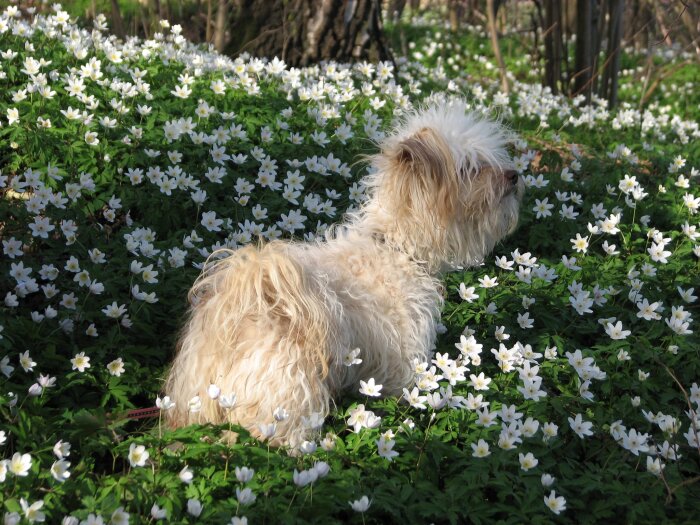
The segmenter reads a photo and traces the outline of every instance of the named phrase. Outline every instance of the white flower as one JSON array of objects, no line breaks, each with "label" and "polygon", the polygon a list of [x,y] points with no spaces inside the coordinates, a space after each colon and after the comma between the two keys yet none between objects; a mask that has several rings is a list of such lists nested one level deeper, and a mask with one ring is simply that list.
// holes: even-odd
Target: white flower
[{"label": "white flower", "polygon": [[673,252],[664,249],[665,245],[661,243],[652,242],[651,247],[647,251],[651,257],[652,261],[657,262],[664,264],[668,263],[668,258]]},{"label": "white flower", "polygon": [[65,457],[70,456],[70,451],[71,447],[70,443],[64,442],[60,440],[54,445],[53,450],[54,454],[59,460]]},{"label": "white flower", "polygon": [[8,121],[8,124],[11,125],[19,121],[19,113],[18,109],[14,108],[7,108],[6,112]]},{"label": "white flower", "polygon": [[694,295],[694,288],[690,288],[686,290],[685,290],[679,286],[678,285],[677,289],[681,297],[685,302],[692,303],[696,301],[698,297]]},{"label": "white flower", "polygon": [[627,338],[632,332],[628,330],[623,330],[622,321],[617,321],[615,325],[609,322],[605,326],[605,330],[612,340],[623,340]]},{"label": "white flower", "polygon": [[167,411],[173,408],[174,408],[175,404],[176,403],[172,402],[169,396],[163,396],[165,397],[161,398],[158,396],[156,399],[156,407],[157,407],[163,411]]},{"label": "white flower", "polygon": [[114,301],[111,305],[107,305],[102,311],[107,317],[117,319],[121,317],[127,310],[125,304],[119,305]]},{"label": "white flower", "polygon": [[478,376],[471,374],[470,377],[469,385],[476,390],[485,391],[483,390],[488,390],[490,384],[492,379],[485,376],[484,372],[480,372]]},{"label": "white flower", "polygon": [[489,456],[491,452],[490,451],[488,443],[483,439],[479,439],[477,443],[472,443],[471,447],[473,451],[472,455],[477,458],[481,458]]},{"label": "white flower", "polygon": [[[97,514],[90,513],[85,520],[80,521],[78,525],[104,525],[104,521],[101,515]],[[76,521],[72,521],[71,525],[75,525],[77,523],[77,519],[74,520]]]},{"label": "white flower", "polygon": [[246,488],[242,489],[240,488],[236,488],[236,494],[238,502],[242,505],[246,506],[250,505],[255,502],[256,496],[250,488]]},{"label": "white flower", "polygon": [[587,436],[593,435],[592,429],[592,423],[583,420],[581,414],[576,414],[575,418],[568,417],[568,421],[572,430],[579,436],[579,438],[583,439]]},{"label": "white flower", "polygon": [[364,395],[371,397],[379,397],[381,394],[382,385],[376,384],[374,378],[370,378],[367,382],[360,380],[360,387],[359,392]]},{"label": "white flower", "polygon": [[517,321],[519,325],[522,329],[528,329],[532,328],[534,323],[534,319],[530,319],[529,316],[529,312],[525,312],[525,313],[517,315]]},{"label": "white flower", "polygon": [[325,477],[330,471],[330,465],[323,461],[318,461],[314,463],[312,469],[315,471],[319,478]]},{"label": "white flower", "polygon": [[72,370],[77,370],[82,373],[86,368],[90,368],[90,357],[85,355],[85,352],[80,352],[74,356],[71,360]]},{"label": "white flower", "polygon": [[234,406],[236,402],[237,396],[232,393],[227,395],[221,394],[218,398],[218,402],[221,407],[226,410],[231,410]]},{"label": "white flower", "polygon": [[30,356],[28,350],[21,354],[20,353],[19,361],[20,365],[25,372],[33,371],[33,367],[37,365]]},{"label": "white flower", "polygon": [[343,364],[348,367],[362,363],[362,359],[358,358],[361,352],[360,348],[356,348],[348,351],[345,355],[343,360]]},{"label": "white flower", "polygon": [[186,464],[181,470],[178,475],[181,481],[186,484],[190,484],[192,482],[194,475],[193,471]]},{"label": "white flower", "polygon": [[496,287],[498,284],[497,277],[492,278],[487,275],[484,276],[478,279],[479,283],[480,283],[482,288],[489,288]]},{"label": "white flower", "polygon": [[87,144],[93,146],[99,145],[100,141],[97,135],[97,133],[91,131],[87,131],[84,136],[84,139]]},{"label": "white flower", "polygon": [[144,467],[150,455],[145,446],[132,443],[129,449],[128,459],[130,463],[131,467]]},{"label": "white flower", "polygon": [[646,320],[657,320],[661,319],[661,315],[657,311],[661,306],[661,302],[655,302],[650,304],[648,300],[645,297],[642,301],[637,303],[636,305],[639,310],[640,311],[636,313],[638,318],[642,318]]},{"label": "white flower", "polygon": [[303,454],[311,454],[315,452],[317,448],[317,445],[315,441],[303,441],[299,447],[300,452]]},{"label": "white flower", "polygon": [[379,456],[383,457],[391,462],[393,458],[399,455],[399,453],[393,450],[395,443],[394,439],[385,439],[385,435],[382,435],[379,440],[376,441]]},{"label": "white flower", "polygon": [[621,446],[635,455],[639,455],[639,452],[646,453],[649,451],[649,447],[647,443],[649,436],[648,434],[642,434],[631,428],[628,433],[621,432],[622,441]]},{"label": "white flower", "polygon": [[70,463],[64,459],[60,459],[54,462],[50,470],[53,477],[59,482],[63,482],[69,478],[70,474],[68,470]]},{"label": "white flower", "polygon": [[295,469],[293,473],[293,480],[295,484],[299,487],[303,487],[307,485],[315,482],[318,478],[318,473],[313,469],[298,471]]},{"label": "white flower", "polygon": [[260,440],[264,441],[270,439],[275,435],[277,427],[275,423],[269,423],[265,424],[259,424],[258,427],[260,434]]},{"label": "white flower", "polygon": [[289,414],[287,410],[286,410],[282,407],[277,407],[273,412],[273,416],[276,421],[280,422],[284,421],[289,418]]},{"label": "white flower", "polygon": [[32,465],[32,459],[29,453],[22,454],[18,452],[16,452],[9,461],[7,467],[10,473],[16,476],[23,477],[27,476]]},{"label": "white flower", "polygon": [[176,97],[183,99],[184,99],[188,98],[192,91],[187,85],[182,85],[184,86],[176,86],[175,89],[170,91],[170,93]]},{"label": "white flower", "polygon": [[537,466],[538,461],[531,452],[526,453],[528,454],[519,453],[519,460],[521,467],[522,471],[527,471]]},{"label": "white flower", "polygon": [[463,300],[471,303],[476,299],[478,299],[479,295],[475,293],[475,287],[469,287],[468,289],[464,283],[460,283],[459,292],[460,296]]},{"label": "white flower", "polygon": [[167,517],[167,510],[163,508],[160,508],[155,502],[151,508],[150,512],[152,519],[157,520],[166,519]]},{"label": "white flower", "polygon": [[362,496],[359,500],[356,500],[349,503],[353,510],[357,512],[363,513],[367,511],[371,504],[371,500],[366,496]]},{"label": "white flower", "polygon": [[120,377],[122,373],[124,373],[125,369],[124,364],[122,358],[118,358],[105,365],[110,375],[117,377]]},{"label": "white flower", "polygon": [[235,467],[235,474],[238,481],[242,483],[247,483],[252,480],[256,470],[243,466],[245,467]]},{"label": "white flower", "polygon": [[21,506],[24,516],[30,523],[41,522],[45,522],[45,514],[40,510],[44,504],[43,500],[38,501],[30,505],[24,498],[21,498],[20,501]]},{"label": "white flower", "polygon": [[414,408],[424,410],[426,409],[426,405],[424,404],[427,398],[426,396],[421,396],[418,388],[415,387],[410,391],[406,388],[403,389],[403,398]]},{"label": "white flower", "polygon": [[576,252],[581,253],[586,253],[588,249],[588,239],[584,237],[577,233],[575,238],[570,239],[572,246]]},{"label": "white flower", "polygon": [[620,253],[615,244],[609,244],[607,240],[606,240],[602,243],[602,247],[606,254],[611,256],[615,255],[619,255],[619,253]]},{"label": "white flower", "polygon": [[203,509],[202,505],[200,501],[195,499],[187,499],[187,512],[191,515],[195,517],[199,517]]},{"label": "white flower", "polygon": [[533,211],[536,212],[536,219],[545,218],[551,216],[552,214],[550,210],[555,206],[548,202],[548,198],[544,198],[543,200],[535,199],[535,206],[533,207]]},{"label": "white flower", "polygon": [[221,393],[221,392],[220,388],[216,385],[211,383],[207,389],[207,393],[209,397],[213,400],[217,400]]},{"label": "white flower", "polygon": [[555,423],[547,422],[543,424],[543,435],[545,441],[549,440],[557,436],[558,432],[558,427]]},{"label": "white flower", "polygon": [[221,231],[220,227],[224,221],[216,217],[216,211],[211,211],[209,212],[204,212],[202,215],[201,223],[208,231],[215,232]]},{"label": "white flower", "polygon": [[543,473],[541,476],[541,482],[542,486],[546,488],[551,486],[555,481],[554,477],[547,473]]},{"label": "white flower", "polygon": [[188,411],[191,413],[197,413],[201,410],[202,406],[201,397],[197,395],[188,401]]},{"label": "white flower", "polygon": [[646,461],[646,465],[647,471],[656,476],[661,476],[662,472],[665,468],[665,464],[661,462],[661,459],[657,457],[655,459],[650,456],[647,456]]},{"label": "white flower", "polygon": [[112,513],[109,525],[129,525],[130,515],[125,511],[123,507],[119,507]]},{"label": "white flower", "polygon": [[547,507],[554,513],[558,515],[559,514],[566,509],[566,502],[565,498],[561,496],[556,496],[555,490],[552,490],[549,495],[544,497],[544,502]]}]

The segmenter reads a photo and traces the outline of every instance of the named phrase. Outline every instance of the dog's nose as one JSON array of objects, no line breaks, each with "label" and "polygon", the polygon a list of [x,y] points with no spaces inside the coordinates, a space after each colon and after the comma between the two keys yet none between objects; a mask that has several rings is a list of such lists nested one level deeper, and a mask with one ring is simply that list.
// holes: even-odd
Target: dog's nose
[{"label": "dog's nose", "polygon": [[514,185],[517,184],[518,178],[519,176],[516,170],[505,170],[504,175],[505,179],[510,183]]}]

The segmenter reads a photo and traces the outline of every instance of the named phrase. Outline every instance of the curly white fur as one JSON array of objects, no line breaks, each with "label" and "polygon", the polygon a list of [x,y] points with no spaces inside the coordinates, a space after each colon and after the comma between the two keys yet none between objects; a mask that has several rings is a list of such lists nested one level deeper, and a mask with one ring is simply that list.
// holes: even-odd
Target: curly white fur
[{"label": "curly white fur", "polygon": [[[512,137],[499,123],[469,113],[462,101],[438,102],[405,116],[371,159],[376,170],[364,180],[369,197],[362,207],[328,232],[324,240],[311,243],[273,242],[261,247],[246,246],[208,264],[189,294],[192,306],[165,388],[176,406],[167,413],[171,426],[200,422],[236,422],[260,437],[259,424],[273,423],[273,412],[281,406],[290,416],[278,424],[271,443],[294,447],[313,435],[312,413],[324,418],[344,391],[357,391],[359,380],[373,377],[387,395],[396,395],[414,379],[414,360],[425,361],[430,357],[442,303],[441,286],[437,277],[442,270],[456,264],[476,265],[516,225],[523,184],[512,172],[507,146]],[[233,409],[225,409],[206,395],[210,383],[238,397]],[[360,347],[362,363],[350,367],[343,365],[346,354]],[[188,411],[188,401],[198,394],[203,402],[200,413]]]}]

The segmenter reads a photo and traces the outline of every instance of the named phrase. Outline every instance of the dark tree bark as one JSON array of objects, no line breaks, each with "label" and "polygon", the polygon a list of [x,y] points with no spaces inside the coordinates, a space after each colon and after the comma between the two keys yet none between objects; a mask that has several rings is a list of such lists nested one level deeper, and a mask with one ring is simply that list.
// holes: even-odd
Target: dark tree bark
[{"label": "dark tree bark", "polygon": [[121,14],[120,8],[117,0],[111,0],[112,22],[112,30],[115,35],[123,40],[125,37],[125,33],[123,20]]},{"label": "dark tree bark", "polygon": [[561,3],[557,0],[546,0],[545,5],[544,41],[545,47],[545,72],[544,85],[549,86],[553,93],[558,93],[560,84],[562,80],[562,60],[563,56],[562,43],[563,39],[562,34],[562,20]]},{"label": "dark tree bark", "polygon": [[608,40],[607,45],[606,60],[601,83],[600,94],[608,100],[610,107],[616,106],[617,101],[618,79],[620,64],[621,44],[623,24],[624,0],[608,0]]},{"label": "dark tree bark", "polygon": [[684,30],[679,32],[686,47],[692,47],[699,59],[700,57],[700,7],[697,2],[679,2],[678,5],[673,5],[674,10]]},{"label": "dark tree bark", "polygon": [[635,38],[635,48],[640,51],[648,49],[653,39],[653,35],[655,27],[655,22],[653,14],[649,5],[645,2],[641,2],[639,9],[639,22],[635,26],[634,32]]},{"label": "dark tree bark", "polygon": [[586,101],[590,101],[593,78],[595,38],[596,28],[596,19],[595,15],[596,5],[596,0],[577,0],[577,24],[575,54],[575,63],[573,79],[573,92],[576,94],[582,94],[586,97]]},{"label": "dark tree bark", "polygon": [[389,16],[395,25],[398,23],[405,8],[406,4],[406,0],[392,0],[389,4]]},{"label": "dark tree bark", "polygon": [[209,43],[212,39],[212,28],[213,24],[212,21],[213,13],[212,0],[207,0],[207,9],[205,27],[205,42]]},{"label": "dark tree bark", "polygon": [[509,93],[510,90],[505,66],[501,52],[496,25],[497,7],[494,0],[487,0],[486,6],[489,30],[493,52],[496,60],[499,71],[501,83],[501,90],[505,93]]},{"label": "dark tree bark", "polygon": [[463,14],[464,8],[463,4],[461,0],[448,0],[448,17],[450,29],[453,32],[458,32],[460,24]]},{"label": "dark tree bark", "polygon": [[218,0],[218,4],[217,9],[213,40],[214,46],[217,51],[223,52],[226,42],[226,31],[228,19],[228,13],[227,0]]},{"label": "dark tree bark", "polygon": [[335,60],[343,62],[362,60],[391,60],[392,56],[383,33],[380,0],[238,0],[234,11],[233,22],[229,28],[231,39],[225,50],[231,55],[246,51],[255,56],[279,57],[291,66],[304,66],[324,60]]}]

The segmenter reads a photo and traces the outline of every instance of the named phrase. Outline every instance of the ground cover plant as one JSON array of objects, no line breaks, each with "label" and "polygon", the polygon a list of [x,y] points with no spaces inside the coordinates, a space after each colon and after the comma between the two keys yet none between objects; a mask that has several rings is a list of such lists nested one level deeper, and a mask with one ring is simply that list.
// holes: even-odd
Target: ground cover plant
[{"label": "ground cover plant", "polygon": [[[11,6],[0,15],[0,240],[0,497],[4,522],[96,523],[397,522],[407,523],[692,522],[700,509],[700,347],[695,328],[700,267],[697,110],[679,103],[698,69],[687,71],[649,106],[639,109],[629,74],[618,110],[552,95],[528,78],[528,58],[512,59],[514,93],[501,93],[489,58],[478,46],[425,31],[398,63],[324,64],[298,71],[274,59],[226,58],[188,44],[167,22],[153,40],[117,42],[101,18],[92,29],[78,28],[58,5],[50,16],[23,17]],[[313,440],[295,454],[269,448],[235,427],[196,426],[169,432],[158,419],[135,420],[126,416],[133,408],[170,407],[160,390],[190,286],[207,256],[217,249],[282,237],[313,238],[363,200],[361,155],[372,152],[394,117],[430,96],[465,96],[475,110],[497,114],[522,136],[512,151],[528,187],[519,228],[482,266],[445,275],[444,330],[431,363],[417,363],[416,380],[401,399],[357,395],[342,402]],[[221,403],[235,402],[235,392],[221,392]]]}]

